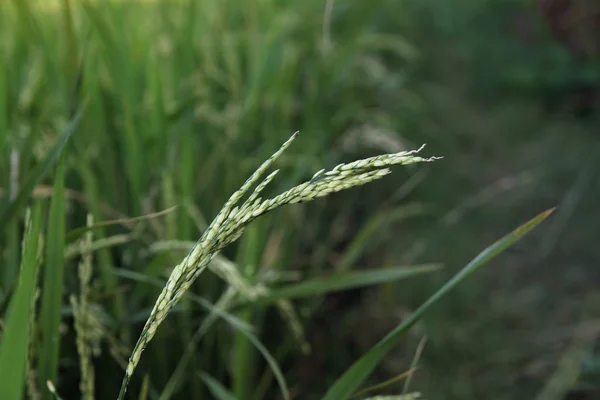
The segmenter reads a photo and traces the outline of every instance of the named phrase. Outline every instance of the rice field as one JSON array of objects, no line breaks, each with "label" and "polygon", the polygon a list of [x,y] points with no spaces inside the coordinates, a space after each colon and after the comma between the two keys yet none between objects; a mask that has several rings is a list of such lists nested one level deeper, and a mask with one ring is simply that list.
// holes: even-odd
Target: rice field
[{"label": "rice field", "polygon": [[[404,33],[416,28],[402,0],[285,2],[276,0],[234,1],[190,0],[168,1],[13,1],[0,3],[0,154],[0,222],[2,333],[0,344],[0,399],[213,399],[366,399],[383,393],[410,400],[422,390],[411,383],[420,366],[419,349],[409,346],[410,357],[400,367],[384,362],[397,343],[413,338],[425,344],[419,325],[422,318],[470,275],[503,252],[552,214],[552,207],[541,207],[481,246],[460,265],[442,276],[443,259],[428,253],[410,257],[424,229],[435,229],[429,200],[438,196],[456,169],[443,166],[454,143],[430,129],[415,129],[427,115],[418,67],[424,54]],[[417,281],[435,282],[405,318],[389,319],[385,331],[374,330],[360,349],[334,339],[353,325],[331,304],[344,301],[345,293],[370,288],[382,298],[372,304],[374,316],[385,308],[385,298],[399,288],[419,291]],[[408,234],[401,258],[393,225],[415,229],[414,240]],[[430,175],[433,183],[415,195],[415,187]]]}]

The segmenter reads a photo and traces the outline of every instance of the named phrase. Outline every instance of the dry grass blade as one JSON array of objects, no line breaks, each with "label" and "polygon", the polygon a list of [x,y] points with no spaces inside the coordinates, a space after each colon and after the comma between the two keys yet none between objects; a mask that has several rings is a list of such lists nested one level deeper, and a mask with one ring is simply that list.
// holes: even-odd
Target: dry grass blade
[{"label": "dry grass blade", "polygon": [[403,394],[405,394],[408,392],[408,388],[412,380],[412,378],[417,367],[417,365],[420,359],[424,348],[427,341],[427,336],[424,336],[419,343],[419,344],[411,365],[411,371],[412,371],[407,378],[404,385]]}]

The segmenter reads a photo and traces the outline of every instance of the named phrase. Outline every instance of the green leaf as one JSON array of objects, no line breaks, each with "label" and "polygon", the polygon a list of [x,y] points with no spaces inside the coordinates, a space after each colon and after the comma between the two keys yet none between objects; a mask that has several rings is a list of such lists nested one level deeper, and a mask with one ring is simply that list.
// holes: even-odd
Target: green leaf
[{"label": "green leaf", "polygon": [[478,255],[474,259],[455,275],[441,288],[424,303],[410,316],[406,319],[349,368],[334,384],[324,396],[322,400],[340,400],[347,399],[367,378],[385,355],[404,334],[422,317],[427,310],[469,276],[494,258],[521,238],[527,233],[547,218],[554,210],[554,208],[544,212],[522,225],[487,248]]},{"label": "green leaf", "polygon": [[22,399],[25,379],[24,375],[29,343],[31,312],[33,308],[38,262],[38,243],[41,231],[41,206],[36,203],[25,237],[19,282],[9,304],[3,333],[0,344],[0,399]]},{"label": "green leaf", "polygon": [[149,375],[147,374],[144,378],[140,392],[138,398],[138,400],[147,400],[149,396],[149,388],[150,384]]},{"label": "green leaf", "polygon": [[[56,382],[60,345],[60,325],[63,294],[63,289],[65,234],[64,168],[64,155],[58,163],[54,182],[49,215],[46,248],[46,261],[44,269],[42,299],[40,318],[41,327],[42,343],[39,354],[40,382],[52,381]],[[51,398],[49,391],[43,391],[45,399]]]},{"label": "green leaf", "polygon": [[198,374],[200,377],[206,384],[213,396],[218,400],[235,400],[235,398],[221,383],[211,376],[203,372],[199,372]]},{"label": "green leaf", "polygon": [[254,304],[260,304],[271,303],[281,299],[288,299],[300,297],[307,297],[327,293],[378,284],[406,278],[437,270],[441,268],[442,264],[425,264],[416,266],[402,267],[391,267],[371,270],[337,273],[332,276],[313,279],[294,284],[287,285],[270,291],[263,296],[256,299]]}]

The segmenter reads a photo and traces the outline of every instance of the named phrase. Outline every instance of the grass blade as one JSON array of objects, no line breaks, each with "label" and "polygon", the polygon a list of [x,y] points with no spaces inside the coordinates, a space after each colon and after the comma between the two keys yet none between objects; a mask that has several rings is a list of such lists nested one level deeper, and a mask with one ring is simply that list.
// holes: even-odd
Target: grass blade
[{"label": "grass blade", "polygon": [[214,397],[218,400],[235,400],[235,397],[218,381],[209,375],[200,371],[198,374],[205,383]]},{"label": "grass blade", "polygon": [[9,304],[4,330],[0,344],[0,399],[21,399],[23,395],[25,379],[24,375],[29,343],[30,327],[30,318],[35,292],[38,261],[38,243],[41,231],[41,207],[37,204],[33,212],[33,217],[28,223],[28,227],[24,241],[23,257],[21,265],[21,272],[18,285]]},{"label": "grass blade", "polygon": [[[39,366],[41,382],[51,381],[56,382],[60,345],[60,332],[59,328],[61,317],[61,311],[63,296],[63,288],[65,233],[64,167],[64,155],[58,163],[54,183],[53,193],[50,205],[46,249],[46,261],[44,269],[42,300],[40,317],[42,342],[39,354]],[[43,391],[45,400],[51,398],[49,391]]]},{"label": "grass blade", "polygon": [[266,294],[258,298],[255,302],[258,304],[270,303],[282,299],[288,299],[300,297],[305,297],[366,286],[403,279],[440,269],[442,264],[425,264],[408,267],[393,267],[362,271],[357,271],[340,273],[327,277],[313,279],[271,290]]},{"label": "grass blade", "polygon": [[393,384],[401,380],[410,378],[415,371],[415,369],[410,369],[384,382],[376,384],[372,386],[366,388],[355,394],[354,397],[362,396],[366,393],[384,388]]},{"label": "grass blade", "polygon": [[[243,332],[238,331],[234,340],[234,365],[232,381],[232,387],[236,397],[240,398],[250,391],[251,386],[254,382],[256,374],[256,353],[252,347],[250,341],[245,337]],[[246,234],[242,239],[242,250],[239,254],[236,264],[240,266],[244,266],[242,273],[245,276],[238,275],[241,280],[249,282],[251,284],[255,282],[258,265],[260,265],[260,258],[265,241],[264,233],[265,229],[261,229],[261,225],[266,226],[265,219],[249,227]],[[239,316],[242,320],[260,328],[260,316],[258,311],[253,308],[247,308],[240,311]],[[233,282],[227,282],[231,285]]]},{"label": "grass blade", "polygon": [[147,400],[149,396],[149,388],[150,384],[149,375],[147,374],[144,378],[140,392],[138,398],[138,400]]},{"label": "grass blade", "polygon": [[266,348],[254,334],[248,331],[241,329],[237,331],[241,333],[252,342],[258,351],[262,354],[273,373],[278,383],[284,399],[287,400],[291,399],[287,385],[283,374],[280,368],[275,359]]},{"label": "grass blade", "polygon": [[484,250],[454,276],[441,288],[435,293],[410,316],[400,324],[347,370],[334,384],[324,396],[322,400],[338,400],[347,399],[359,387],[375,368],[380,361],[392,347],[424,314],[434,304],[469,276],[494,258],[521,238],[548,217],[554,210],[554,208],[541,213],[499,240]]}]

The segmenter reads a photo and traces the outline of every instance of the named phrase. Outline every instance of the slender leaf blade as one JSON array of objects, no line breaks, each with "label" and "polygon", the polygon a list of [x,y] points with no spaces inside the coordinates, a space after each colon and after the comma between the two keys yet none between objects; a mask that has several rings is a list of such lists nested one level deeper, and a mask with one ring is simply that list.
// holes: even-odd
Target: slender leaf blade
[{"label": "slender leaf blade", "polygon": [[143,381],[138,398],[138,400],[147,400],[149,396],[149,389],[150,383],[149,376],[147,373]]},{"label": "slender leaf blade", "polygon": [[554,210],[554,208],[539,214],[535,217],[517,228],[481,252],[468,264],[456,274],[413,313],[393,330],[347,370],[334,384],[324,396],[322,400],[340,400],[347,399],[359,387],[375,368],[383,357],[402,336],[409,329],[422,317],[427,310],[469,276],[516,242],[548,217]]},{"label": "slender leaf blade", "polygon": [[37,259],[39,239],[41,231],[41,208],[38,203],[34,209],[31,224],[26,234],[19,282],[9,304],[4,330],[0,344],[0,399],[21,399],[23,394],[25,379],[24,373],[28,352],[30,329],[31,331],[30,321],[35,292],[38,263]]},{"label": "slender leaf blade", "polygon": [[214,397],[218,400],[234,400],[236,399],[221,383],[211,376],[202,372],[198,372],[199,376],[205,383]]},{"label": "slender leaf blade", "polygon": [[[42,344],[39,355],[39,363],[41,382],[51,381],[56,383],[60,346],[60,333],[59,329],[63,296],[63,289],[65,234],[64,165],[64,156],[61,156],[57,166],[49,214],[46,247],[46,261],[44,271],[42,300],[40,317],[42,338]],[[43,391],[46,399],[51,398],[49,391]]]},{"label": "slender leaf blade", "polygon": [[291,399],[286,381],[282,372],[276,360],[267,349],[253,333],[249,331],[242,329],[238,329],[238,331],[248,338],[254,345],[258,351],[262,354],[270,368],[273,373],[282,393],[284,399],[287,400]]},{"label": "slender leaf blade", "polygon": [[256,304],[260,304],[271,303],[277,300],[311,296],[378,284],[403,279],[437,270],[441,268],[442,264],[425,264],[421,265],[405,267],[392,267],[361,271],[345,272],[326,277],[317,278],[294,284],[287,285],[270,291],[266,294],[256,300]]}]

